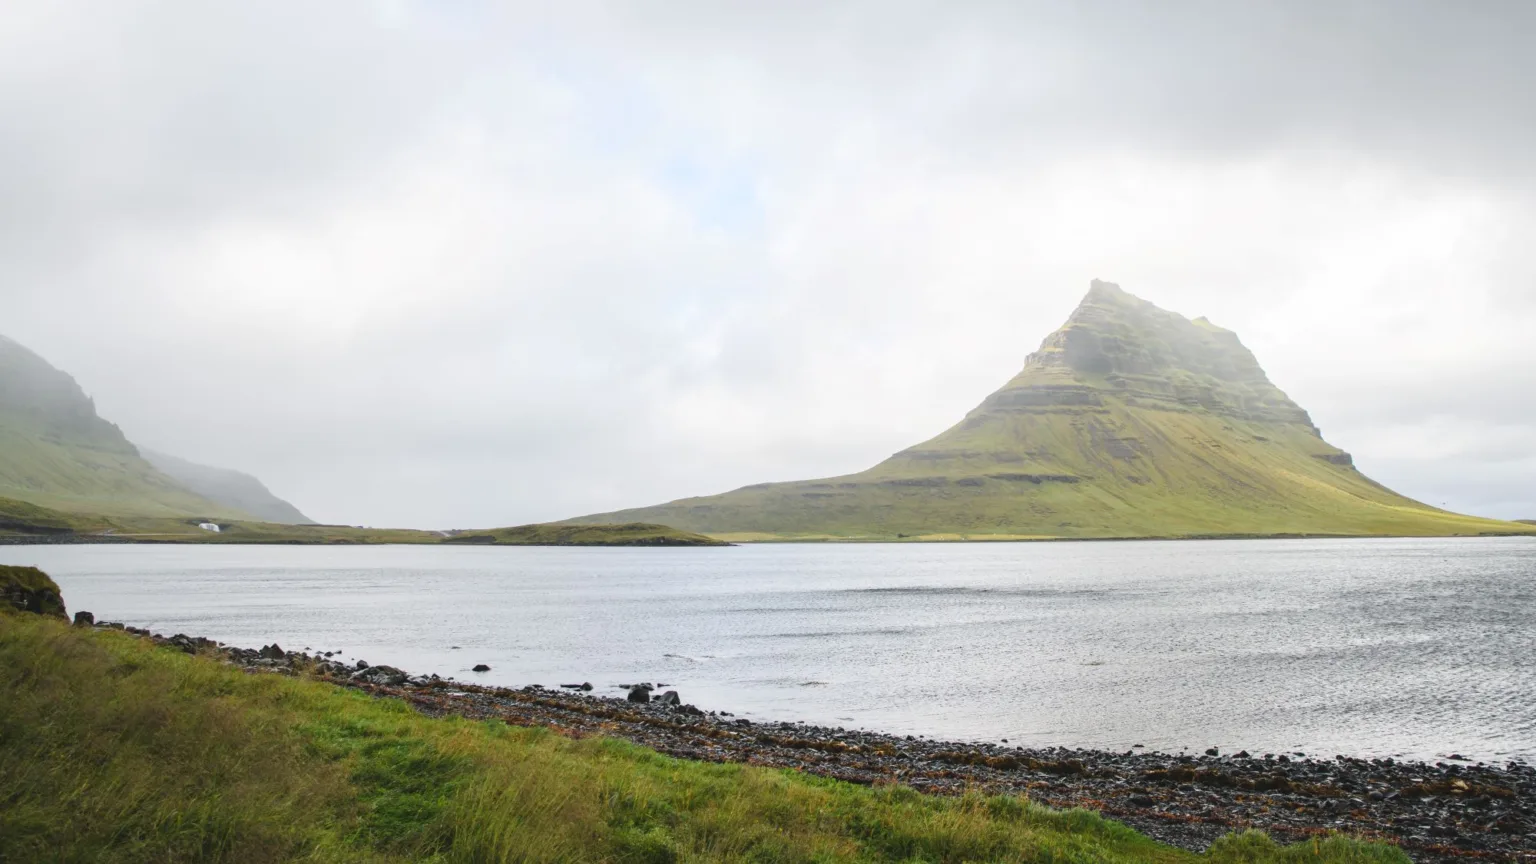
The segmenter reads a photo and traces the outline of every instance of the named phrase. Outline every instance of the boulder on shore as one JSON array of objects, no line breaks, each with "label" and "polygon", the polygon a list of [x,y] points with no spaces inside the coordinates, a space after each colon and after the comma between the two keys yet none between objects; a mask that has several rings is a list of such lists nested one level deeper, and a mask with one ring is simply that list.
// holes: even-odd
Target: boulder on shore
[{"label": "boulder on shore", "polygon": [[402,670],[386,665],[379,665],[368,667],[353,673],[350,678],[355,681],[379,685],[397,686],[405,683],[409,676]]},{"label": "boulder on shore", "polygon": [[74,626],[92,626],[96,623],[93,614],[88,611],[81,610],[75,613],[73,619]]},{"label": "boulder on shore", "polygon": [[28,567],[0,565],[0,608],[49,616],[67,620],[67,613],[59,587],[46,573],[34,567]]},{"label": "boulder on shore", "polygon": [[486,672],[491,670],[491,667],[489,665],[481,663],[482,664],[476,664],[472,669],[473,672]]},{"label": "boulder on shore", "polygon": [[652,689],[650,686],[641,684],[633,687],[628,691],[627,700],[631,702],[642,703],[647,703],[651,701],[650,693]]},{"label": "boulder on shore", "polygon": [[194,637],[178,633],[166,640],[163,644],[173,647],[185,653],[195,655],[205,642],[211,647],[209,641],[201,637]]},{"label": "boulder on shore", "polygon": [[680,695],[674,690],[669,690],[662,693],[656,700],[659,704],[674,706],[681,704]]}]

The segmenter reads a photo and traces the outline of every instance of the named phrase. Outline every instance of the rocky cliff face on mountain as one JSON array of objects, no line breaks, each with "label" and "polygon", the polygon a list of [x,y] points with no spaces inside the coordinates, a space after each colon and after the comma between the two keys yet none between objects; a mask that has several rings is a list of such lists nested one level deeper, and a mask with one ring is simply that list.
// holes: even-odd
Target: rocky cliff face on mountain
[{"label": "rocky cliff face on mountain", "polygon": [[1048,336],[1018,374],[952,428],[861,473],[821,480],[754,485],[728,493],[572,520],[578,522],[648,521],[725,537],[944,538],[1105,537],[1304,534],[1425,535],[1521,531],[1520,525],[1446,513],[1394,493],[1356,471],[1351,456],[1325,441],[1307,413],[1269,380],[1254,356],[1231,331],[1161,309],[1108,283],[1097,281],[1063,327]]},{"label": "rocky cliff face on mountain", "polygon": [[13,340],[0,335],[0,412],[7,431],[32,435],[51,441],[64,442],[105,452],[133,455],[137,453],[118,428],[97,415],[93,402],[69,375],[53,367],[39,356]]}]

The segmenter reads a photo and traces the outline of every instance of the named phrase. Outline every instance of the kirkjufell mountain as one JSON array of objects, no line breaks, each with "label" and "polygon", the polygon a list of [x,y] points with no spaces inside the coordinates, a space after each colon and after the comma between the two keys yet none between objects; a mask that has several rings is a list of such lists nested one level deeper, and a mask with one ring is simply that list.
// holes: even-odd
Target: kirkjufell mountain
[{"label": "kirkjufell mountain", "polygon": [[723,494],[585,517],[574,522],[656,522],[725,538],[954,539],[1235,536],[1242,535],[1440,535],[1527,532],[1527,526],[1445,512],[1397,494],[1358,472],[1350,455],[1325,441],[1307,413],[1276,386],[1236,335],[1201,318],[1192,321],[1136,297],[1113,284],[1097,280],[1063,327],[1048,336],[1015,377],[947,431],[859,473],[819,480],[758,484]]}]

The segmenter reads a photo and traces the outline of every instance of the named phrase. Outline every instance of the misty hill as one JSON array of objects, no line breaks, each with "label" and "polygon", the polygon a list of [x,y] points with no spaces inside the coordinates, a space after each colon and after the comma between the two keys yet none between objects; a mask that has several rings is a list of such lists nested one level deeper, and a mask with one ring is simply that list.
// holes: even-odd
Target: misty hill
[{"label": "misty hill", "polygon": [[800,537],[926,539],[1331,534],[1362,535],[1440,535],[1528,530],[1519,525],[1446,513],[1397,494],[1357,472],[1349,455],[1325,441],[1307,413],[1272,383],[1238,336],[1203,319],[1191,321],[1133,296],[1113,284],[1097,281],[1063,327],[1049,336],[1016,376],[949,430],[857,474],[812,481],[759,484],[718,495],[570,520],[575,523],[645,521],[733,539]]},{"label": "misty hill", "polygon": [[155,468],[204,498],[249,514],[263,521],[291,525],[316,524],[290,503],[276,496],[255,477],[235,470],[202,465],[142,447],[140,452]]},{"label": "misty hill", "polygon": [[149,464],[116,426],[98,417],[93,401],[87,397],[73,378],[14,341],[0,335],[0,496],[64,511],[165,516],[246,517],[238,508],[221,505],[197,494]]}]

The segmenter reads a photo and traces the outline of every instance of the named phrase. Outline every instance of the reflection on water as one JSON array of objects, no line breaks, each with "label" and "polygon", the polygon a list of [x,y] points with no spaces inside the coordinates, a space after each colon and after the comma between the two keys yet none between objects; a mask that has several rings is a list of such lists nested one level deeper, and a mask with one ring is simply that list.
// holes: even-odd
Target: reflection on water
[{"label": "reflection on water", "polygon": [[[698,706],[760,717],[855,725],[901,733],[1071,746],[1236,749],[1424,757],[1457,752],[1485,757],[1536,757],[1536,541],[1520,538],[1443,540],[1143,542],[944,545],[770,545],[715,549],[164,547],[94,546],[0,547],[0,562],[40,565],[59,581],[70,607],[169,633],[188,632],[250,647],[271,641],[429,672],[515,686],[592,681],[601,693],[635,680],[666,682]],[[475,676],[468,668],[483,661],[493,671]]]}]

